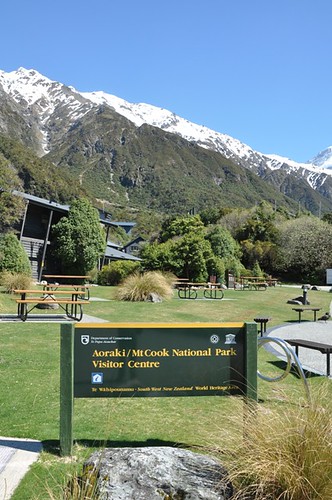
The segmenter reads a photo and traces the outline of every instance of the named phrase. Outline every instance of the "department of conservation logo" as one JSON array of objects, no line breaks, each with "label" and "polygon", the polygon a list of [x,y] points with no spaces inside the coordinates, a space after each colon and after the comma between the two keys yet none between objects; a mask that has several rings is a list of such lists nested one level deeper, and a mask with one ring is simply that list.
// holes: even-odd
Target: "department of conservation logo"
[{"label": "department of conservation logo", "polygon": [[90,336],[88,335],[81,335],[81,342],[84,346],[85,345],[89,344],[90,338]]},{"label": "department of conservation logo", "polygon": [[218,335],[214,334],[215,335],[211,335],[210,340],[210,341],[212,344],[216,344],[218,343],[220,339]]}]

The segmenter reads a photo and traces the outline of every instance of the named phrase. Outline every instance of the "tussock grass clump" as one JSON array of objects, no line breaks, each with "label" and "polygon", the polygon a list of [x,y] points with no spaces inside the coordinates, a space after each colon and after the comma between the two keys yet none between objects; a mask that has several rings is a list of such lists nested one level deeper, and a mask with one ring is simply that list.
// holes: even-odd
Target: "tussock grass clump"
[{"label": "tussock grass clump", "polygon": [[4,289],[5,293],[12,293],[16,289],[27,289],[31,288],[32,284],[32,280],[31,276],[24,273],[18,273],[7,271],[3,271],[0,275],[0,284]]},{"label": "tussock grass clump", "polygon": [[151,295],[154,294],[162,299],[170,299],[173,295],[172,286],[169,278],[166,278],[162,273],[154,271],[150,271],[141,274],[139,273],[135,273],[127,277],[118,288],[116,297],[118,300],[135,302],[142,301],[151,301]]},{"label": "tussock grass clump", "polygon": [[259,407],[253,414],[242,444],[233,456],[234,460],[230,467],[230,474],[232,482],[238,486],[237,499],[264,500],[327,500],[332,498],[332,422],[331,415],[332,405],[327,396],[320,393],[314,397],[312,403],[305,407],[301,406],[291,411],[275,410],[266,410]]}]

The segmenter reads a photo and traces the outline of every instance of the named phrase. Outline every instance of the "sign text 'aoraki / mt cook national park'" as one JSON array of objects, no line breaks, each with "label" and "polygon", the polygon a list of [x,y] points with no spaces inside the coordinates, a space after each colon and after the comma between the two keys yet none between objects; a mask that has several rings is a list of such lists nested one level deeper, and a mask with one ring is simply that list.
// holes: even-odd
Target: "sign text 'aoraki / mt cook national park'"
[{"label": "sign text 'aoraki / mt cook national park'", "polygon": [[115,397],[142,397],[194,396],[246,394],[247,390],[249,365],[248,346],[252,344],[252,348],[257,352],[257,333],[256,326],[249,323],[191,324],[80,324],[75,326],[74,355],[74,398]]}]

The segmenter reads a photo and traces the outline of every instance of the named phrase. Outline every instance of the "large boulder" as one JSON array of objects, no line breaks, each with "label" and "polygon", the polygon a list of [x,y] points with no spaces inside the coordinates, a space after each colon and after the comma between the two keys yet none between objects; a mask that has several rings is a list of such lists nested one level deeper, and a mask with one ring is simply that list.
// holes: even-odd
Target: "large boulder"
[{"label": "large boulder", "polygon": [[83,476],[96,479],[95,492],[100,500],[158,500],[162,499],[187,500],[222,500],[231,499],[233,492],[233,488],[228,478],[227,471],[218,461],[204,455],[181,449],[169,447],[141,447],[139,448],[109,448],[92,454],[84,465]]},{"label": "large boulder", "polygon": [[301,296],[298,296],[297,298],[291,299],[287,301],[288,304],[305,305],[310,305],[310,302],[306,299],[305,301],[305,297]]}]

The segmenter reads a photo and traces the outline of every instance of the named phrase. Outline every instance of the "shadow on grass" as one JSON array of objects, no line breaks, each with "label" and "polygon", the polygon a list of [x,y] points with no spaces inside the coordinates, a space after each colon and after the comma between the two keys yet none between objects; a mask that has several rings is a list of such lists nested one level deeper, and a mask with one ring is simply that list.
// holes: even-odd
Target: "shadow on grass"
[{"label": "shadow on grass", "polygon": [[[151,447],[164,446],[178,448],[189,448],[189,446],[183,443],[176,442],[170,441],[166,441],[158,439],[148,439],[144,441],[129,441],[121,440],[117,441],[109,440],[95,440],[83,439],[81,440],[75,440],[74,445],[76,444],[85,448],[97,449],[100,448],[126,448]],[[42,442],[43,450],[48,453],[55,455],[60,455],[60,442],[57,440],[46,440]]]},{"label": "shadow on grass", "polygon": [[[287,363],[285,361],[281,360],[272,360],[274,361],[269,361],[270,364],[281,370],[285,371],[287,367]],[[303,367],[303,371],[307,379],[310,378],[321,377],[322,375],[312,372],[309,370],[305,370]],[[292,363],[291,368],[289,374],[293,376],[298,379],[300,379],[301,378],[297,369],[295,365],[293,364]]]}]

